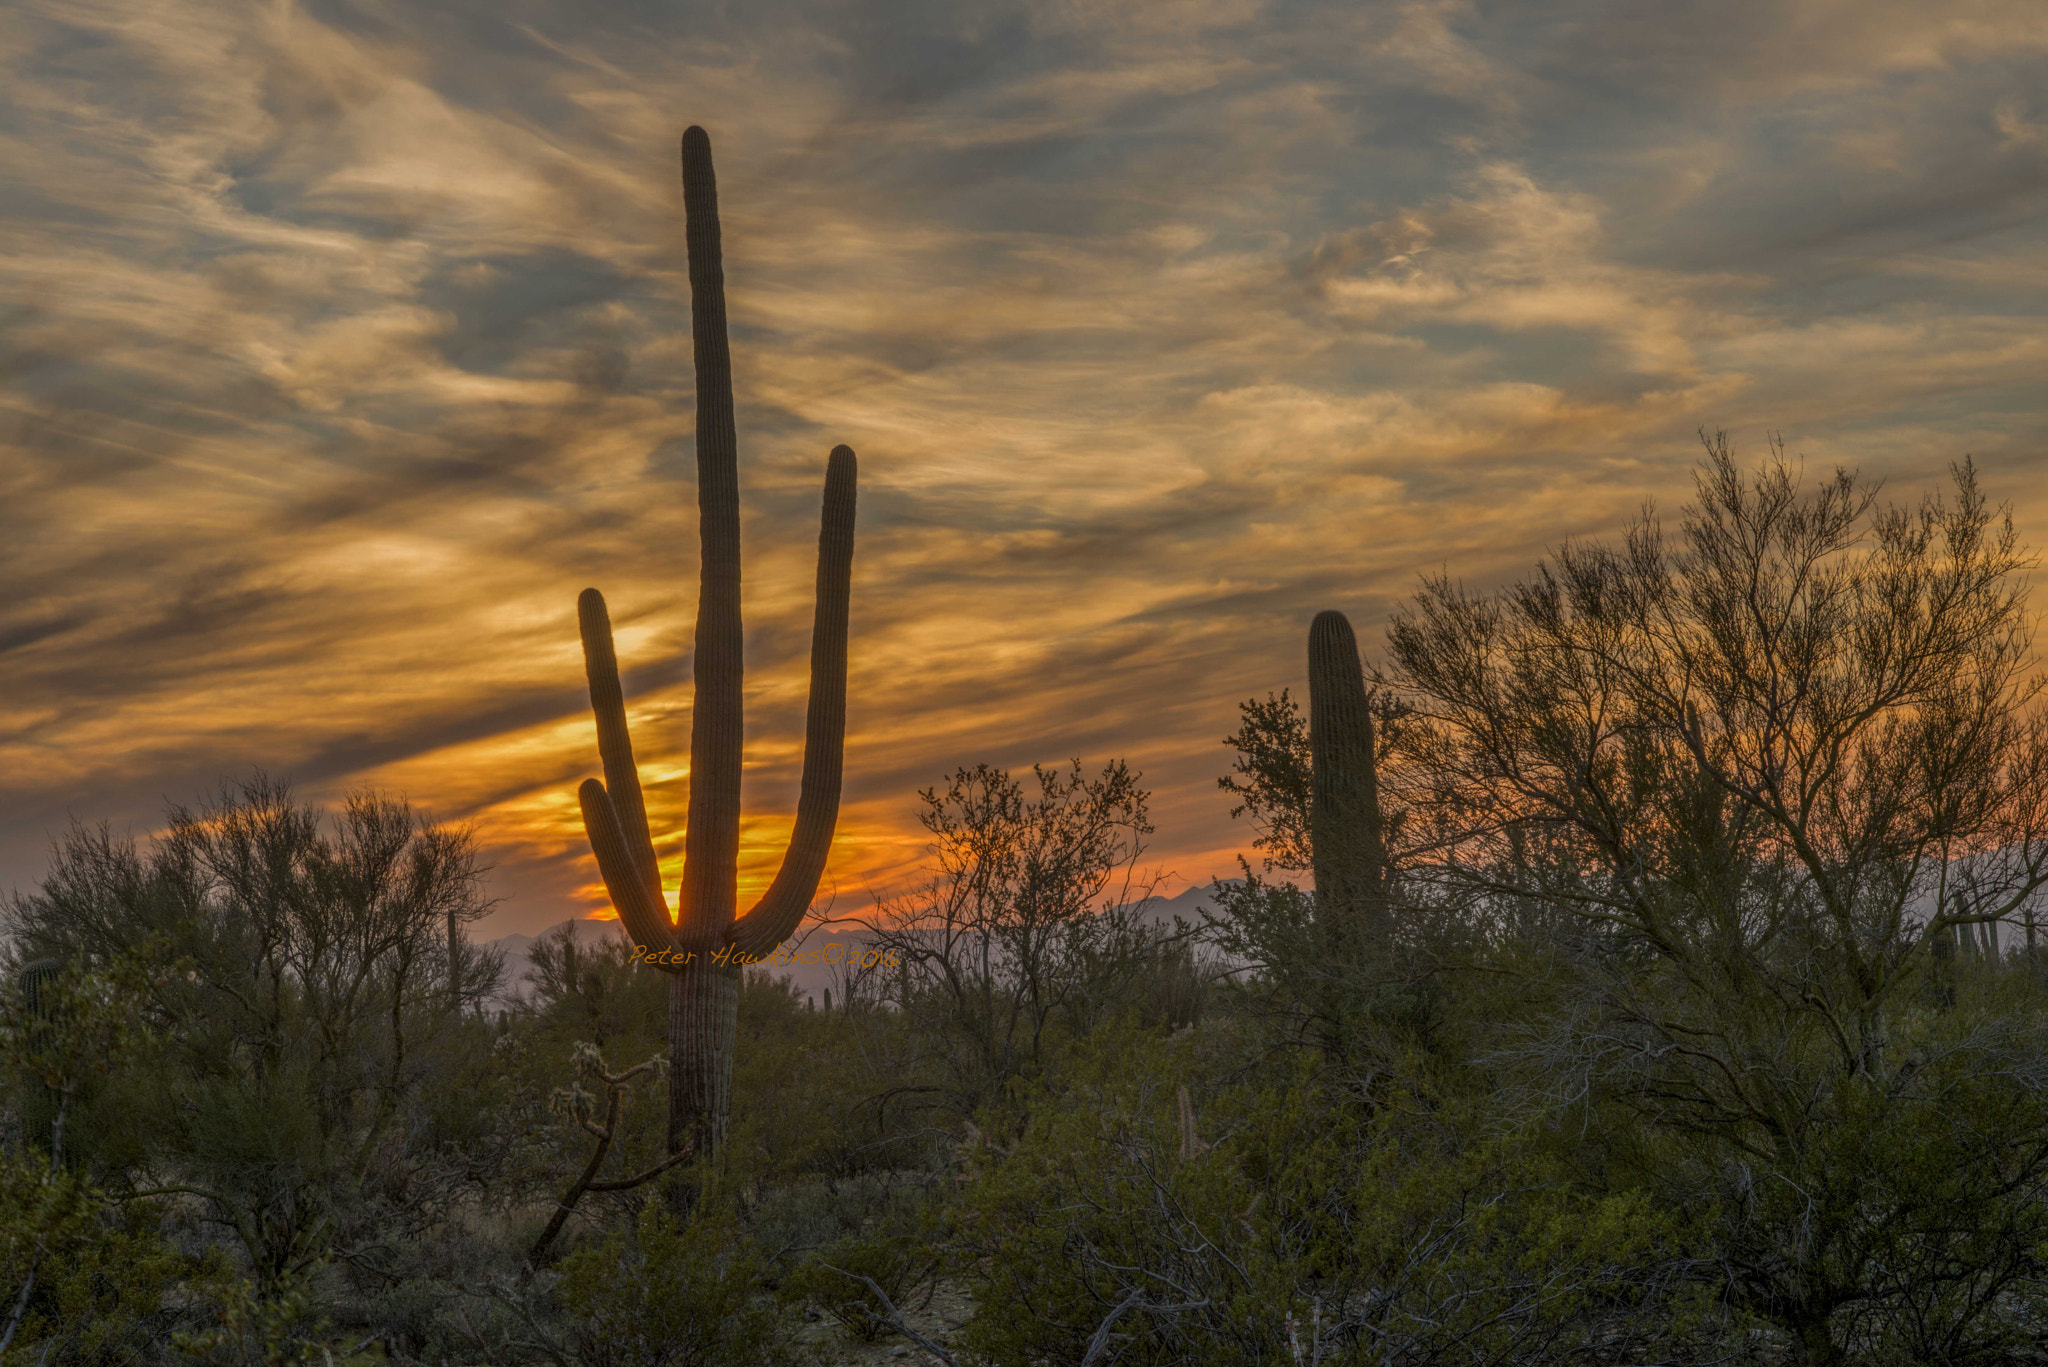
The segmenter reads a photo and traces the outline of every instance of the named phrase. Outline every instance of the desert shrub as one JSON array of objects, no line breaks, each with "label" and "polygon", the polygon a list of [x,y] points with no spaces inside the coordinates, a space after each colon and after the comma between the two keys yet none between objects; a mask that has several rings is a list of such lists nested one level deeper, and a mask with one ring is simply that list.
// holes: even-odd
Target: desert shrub
[{"label": "desert shrub", "polygon": [[168,1247],[159,1232],[159,1209],[150,1201],[111,1201],[95,1178],[106,1157],[90,1126],[107,1083],[149,1040],[135,1020],[139,1005],[169,971],[156,944],[86,972],[79,963],[40,965],[0,995],[0,1086],[19,1116],[19,1146],[0,1150],[0,1325],[0,1357],[49,1364],[120,1362],[159,1346],[186,1317],[174,1305],[176,1283],[197,1265]]},{"label": "desert shrub", "polygon": [[258,775],[197,809],[171,808],[167,830],[144,848],[102,829],[75,828],[58,846],[54,868],[34,895],[14,899],[5,912],[18,951],[78,962],[97,971],[159,951],[182,966],[152,979],[132,1015],[149,1029],[149,1043],[74,1120],[108,1186],[174,1189],[193,1200],[219,1237],[232,1240],[258,1280],[276,1280],[333,1254],[361,1262],[444,1214],[461,1180],[435,1161],[440,1138],[425,1120],[480,1023],[472,1012],[494,989],[497,963],[462,940],[459,927],[487,910],[473,842],[468,833],[424,822],[401,801],[357,793],[332,817],[295,799],[287,786]]},{"label": "desert shrub", "polygon": [[1710,1328],[1701,1266],[1687,1256],[1689,1230],[1637,1192],[1584,1192],[1536,1145],[1485,1136],[1446,1098],[1395,1092],[1395,1102],[1369,1108],[1330,1088],[1307,1058],[1281,1077],[1210,1089],[1190,1075],[1182,1041],[1127,1029],[1102,1033],[1029,1095],[1015,1140],[984,1147],[956,1210],[958,1240],[974,1256],[977,1312],[966,1333],[968,1347],[996,1365],[1082,1360],[1094,1345],[1119,1363],[1418,1362],[1601,1361]]},{"label": "desert shrub", "polygon": [[[888,1332],[890,1312],[922,1308],[929,1300],[947,1250],[939,1235],[942,1171],[915,1170],[861,1175],[809,1190],[810,1200],[800,1207],[784,1198],[767,1222],[768,1208],[755,1210],[755,1229],[763,1234],[795,1224],[791,1218],[800,1208],[816,1212],[810,1224],[811,1240],[803,1246],[790,1246],[795,1265],[778,1290],[784,1301],[801,1301],[833,1319],[858,1341],[873,1342]],[[819,1196],[828,1197],[830,1204],[819,1209]]]},{"label": "desert shrub", "polygon": [[921,1102],[931,1093],[902,1086],[914,1045],[899,1014],[867,1005],[827,1012],[808,1009],[790,981],[751,969],[742,984],[735,1055],[732,1131],[723,1160],[732,1176],[763,1186],[799,1181],[813,1174],[834,1178],[894,1170],[918,1160],[920,1135],[928,1139]]},{"label": "desert shrub", "polygon": [[647,1203],[632,1231],[619,1231],[568,1256],[561,1262],[557,1294],[573,1320],[567,1337],[577,1362],[586,1367],[737,1367],[768,1362],[776,1338],[773,1312],[758,1296],[764,1269],[729,1203],[708,1197],[680,1228],[659,1200]]},{"label": "desert shrub", "polygon": [[351,1343],[332,1334],[315,1287],[321,1270],[317,1265],[260,1283],[225,1273],[203,1281],[196,1287],[207,1303],[213,1325],[203,1330],[174,1336],[172,1361],[180,1367],[368,1367],[385,1359],[366,1339]]},{"label": "desert shrub", "polygon": [[877,1228],[910,1229],[919,1227],[933,1204],[932,1189],[946,1174],[936,1170],[869,1171],[841,1177],[817,1175],[763,1189],[749,1211],[746,1220],[765,1259],[789,1266],[848,1236]]},{"label": "desert shrub", "polygon": [[578,1039],[588,1040],[618,1056],[644,1056],[664,1050],[668,974],[632,959],[633,947],[622,934],[601,934],[593,944],[579,939],[566,924],[536,939],[530,948],[524,1019],[536,1034],[565,1044]]},{"label": "desert shrub", "polygon": [[891,1330],[891,1312],[921,1308],[929,1300],[940,1259],[928,1237],[906,1230],[880,1230],[844,1236],[823,1249],[782,1283],[786,1299],[800,1298],[837,1322],[849,1335],[862,1342],[875,1342]]},{"label": "desert shrub", "polygon": [[170,1303],[181,1279],[195,1271],[195,1264],[166,1245],[158,1232],[157,1211],[146,1203],[117,1206],[75,1172],[53,1166],[48,1155],[31,1147],[25,1152],[0,1151],[0,1309],[0,1316],[20,1315],[5,1332],[6,1360],[59,1366],[130,1361],[163,1342],[186,1317]]},{"label": "desert shrub", "polygon": [[920,822],[932,837],[927,864],[912,887],[880,903],[863,923],[875,947],[896,966],[885,993],[917,1033],[920,1083],[950,1101],[957,1117],[999,1094],[1011,1080],[1038,1072],[1048,1050],[1122,1012],[1155,958],[1159,936],[1142,920],[1141,905],[1157,880],[1138,876],[1138,863],[1151,831],[1147,793],[1122,760],[1112,761],[1091,778],[1076,759],[1068,771],[1034,766],[1035,795],[1006,771],[986,764],[957,770],[945,787],[924,790]]}]

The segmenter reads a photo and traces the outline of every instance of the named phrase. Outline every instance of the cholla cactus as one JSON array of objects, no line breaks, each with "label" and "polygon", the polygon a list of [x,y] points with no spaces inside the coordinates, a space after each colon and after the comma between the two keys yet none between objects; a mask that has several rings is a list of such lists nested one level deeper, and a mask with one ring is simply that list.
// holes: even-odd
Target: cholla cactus
[{"label": "cholla cactus", "polygon": [[580,627],[605,779],[585,781],[579,794],[586,830],[614,905],[630,934],[671,977],[669,1150],[710,1154],[720,1147],[727,1127],[740,965],[770,955],[797,927],[817,888],[834,831],[842,775],[847,635],[856,479],[855,453],[844,445],[833,448],[827,463],[804,765],[795,827],[781,868],[762,901],[742,916],[736,906],[743,706],[737,454],[716,192],[708,136],[694,125],[683,134],[682,157],[696,378],[701,560],[688,818],[678,920],[670,922],[633,755],[606,606],[595,588],[579,598]]},{"label": "cholla cactus", "polygon": [[1312,758],[1311,840],[1318,917],[1334,928],[1364,925],[1374,919],[1385,868],[1384,837],[1378,799],[1373,726],[1353,629],[1342,613],[1324,610],[1313,619],[1309,635],[1310,742]]},{"label": "cholla cactus", "polygon": [[[656,1178],[691,1155],[688,1149],[675,1152],[633,1177],[603,1181],[597,1180],[617,1137],[619,1122],[635,1081],[658,1070],[664,1061],[657,1056],[614,1075],[595,1042],[578,1041],[571,1052],[577,1078],[569,1087],[556,1089],[550,1098],[549,1111],[590,1136],[596,1143],[580,1175],[555,1206],[555,1211],[527,1255],[526,1265],[528,1273],[549,1263],[554,1243],[579,1201],[587,1192],[615,1192],[634,1189]],[[604,1088],[602,1123],[598,1121],[598,1099],[581,1084],[588,1080]]]}]

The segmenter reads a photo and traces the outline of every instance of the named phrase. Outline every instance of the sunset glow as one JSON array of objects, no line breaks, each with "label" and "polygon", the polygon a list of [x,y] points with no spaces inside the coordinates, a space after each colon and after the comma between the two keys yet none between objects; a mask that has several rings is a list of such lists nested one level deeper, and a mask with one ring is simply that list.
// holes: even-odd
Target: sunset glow
[{"label": "sunset glow", "polygon": [[1912,499],[1968,451],[2030,545],[2046,546],[2048,7],[2020,1],[1699,6],[1193,3],[682,7],[24,0],[8,21],[0,448],[0,890],[31,886],[69,819],[149,831],[162,812],[260,764],[321,801],[369,785],[475,827],[494,864],[492,935],[610,911],[581,827],[575,786],[599,769],[575,626],[579,590],[605,592],[670,907],[682,865],[697,547],[691,360],[676,139],[692,121],[709,129],[719,168],[741,452],[748,702],[741,909],[773,879],[796,810],[822,471],[835,442],[860,453],[845,793],[822,894],[849,911],[912,874],[924,846],[915,795],[961,765],[1127,761],[1146,776],[1167,892],[1232,873],[1251,839],[1216,786],[1240,699],[1302,685],[1306,624],[1319,608],[1346,611],[1370,660],[1384,620],[1425,570],[1498,584],[1568,537],[1613,534],[1649,500],[1669,518],[1688,497],[1698,429],[1724,428],[1750,458],[1778,431],[1812,474],[1857,465]]}]

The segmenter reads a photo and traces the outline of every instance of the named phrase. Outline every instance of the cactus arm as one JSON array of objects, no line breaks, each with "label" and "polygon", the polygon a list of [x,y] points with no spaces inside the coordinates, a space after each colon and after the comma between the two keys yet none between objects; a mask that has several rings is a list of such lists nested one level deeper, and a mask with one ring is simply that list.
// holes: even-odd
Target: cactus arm
[{"label": "cactus arm", "polygon": [[691,126],[682,138],[682,168],[692,314],[697,413],[697,452],[701,551],[699,604],[695,638],[690,793],[679,932],[687,948],[709,951],[726,941],[735,912],[743,722],[739,528],[736,440],[716,189],[708,137],[701,127]]},{"label": "cactus arm", "polygon": [[1377,795],[1373,729],[1354,634],[1348,621],[1340,612],[1322,611],[1312,621],[1309,637],[1310,736],[1312,759],[1311,837],[1318,904],[1362,912],[1381,882],[1384,866],[1383,841]]},{"label": "cactus arm", "polygon": [[578,788],[586,831],[612,901],[636,945],[645,945],[651,950],[673,949],[676,943],[664,903],[652,901],[632,855],[629,843],[609,793],[597,779],[588,779]]},{"label": "cactus arm", "polygon": [[596,721],[605,788],[632,861],[655,906],[665,908],[660,875],[629,734],[611,627],[604,599],[596,588],[587,588],[578,598],[578,614],[591,702]]},{"label": "cactus arm", "polygon": [[815,893],[832,841],[842,783],[846,706],[847,644],[857,476],[856,456],[848,446],[835,446],[828,461],[819,548],[805,753],[798,810],[789,846],[773,883],[757,905],[735,923],[730,942],[743,953],[762,957],[772,952],[795,930]]}]

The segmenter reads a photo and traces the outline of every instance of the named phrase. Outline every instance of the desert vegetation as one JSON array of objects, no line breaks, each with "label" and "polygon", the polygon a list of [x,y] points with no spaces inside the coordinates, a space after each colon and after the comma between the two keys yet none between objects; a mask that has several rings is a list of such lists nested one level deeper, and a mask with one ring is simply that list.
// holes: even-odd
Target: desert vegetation
[{"label": "desert vegetation", "polygon": [[875,956],[850,963],[821,1008],[771,970],[737,965],[804,933],[835,825],[843,746],[855,473],[845,447],[828,464],[803,792],[789,854],[759,907],[736,908],[740,715],[738,491],[709,147],[696,129],[684,145],[698,354],[703,573],[681,914],[667,915],[602,597],[587,591],[579,611],[603,774],[580,791],[593,851],[629,937],[544,936],[513,999],[500,955],[470,937],[489,905],[473,836],[369,791],[324,812],[263,773],[234,781],[142,842],[75,824],[40,884],[8,902],[0,1237],[0,1362],[13,1363],[649,1367],[895,1360],[1004,1367],[1200,1364],[2001,1364],[2048,1360],[2048,970],[2036,909],[2048,872],[2048,744],[2019,544],[1966,460],[1943,492],[1903,506],[1847,471],[1810,484],[1779,449],[1749,467],[1715,436],[1673,529],[1646,513],[1618,542],[1570,542],[1499,592],[1428,578],[1365,653],[1337,611],[1305,621],[1307,710],[1284,689],[1244,702],[1217,765],[1257,855],[1192,918],[1161,917],[1144,858],[1153,829],[1144,778],[1118,758],[960,767],[906,800],[930,838],[920,873],[859,916]]},{"label": "desert vegetation", "polygon": [[486,909],[471,839],[372,793],[323,814],[260,774],[168,819],[147,844],[76,826],[40,886],[10,903],[4,1252],[8,1362],[778,1363],[905,1355],[951,1363],[2005,1363],[2041,1356],[2048,1252],[2048,980],[2034,907],[2048,872],[2048,754],[2028,638],[2022,552],[1963,464],[1946,496],[1899,509],[1843,474],[1806,491],[1776,455],[1747,471],[1715,441],[1676,535],[1645,519],[1619,544],[1571,544],[1498,594],[1430,580],[1394,619],[1369,671],[1336,613],[1309,624],[1309,709],[1283,691],[1242,704],[1227,788],[1261,853],[1193,925],[1147,913],[1148,793],[1125,764],[961,768],[919,796],[930,852],[922,876],[864,916],[887,959],[850,966],[823,1010],[766,969],[735,970],[728,1128],[715,1150],[671,1143],[672,974],[562,933],[535,944],[527,996],[506,1006],[498,960],[463,931]]}]

